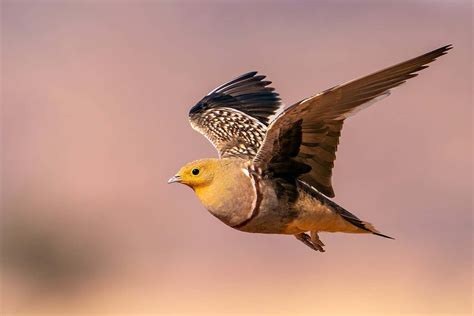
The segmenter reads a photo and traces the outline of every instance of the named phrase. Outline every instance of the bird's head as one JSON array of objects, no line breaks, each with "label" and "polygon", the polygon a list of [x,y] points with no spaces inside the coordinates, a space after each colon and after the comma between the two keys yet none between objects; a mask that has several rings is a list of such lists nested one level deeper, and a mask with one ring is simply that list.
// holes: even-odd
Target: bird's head
[{"label": "bird's head", "polygon": [[179,170],[177,174],[168,180],[168,183],[172,183],[176,182],[184,184],[194,189],[210,185],[215,175],[218,171],[221,166],[218,159],[203,159],[191,162],[185,165]]}]

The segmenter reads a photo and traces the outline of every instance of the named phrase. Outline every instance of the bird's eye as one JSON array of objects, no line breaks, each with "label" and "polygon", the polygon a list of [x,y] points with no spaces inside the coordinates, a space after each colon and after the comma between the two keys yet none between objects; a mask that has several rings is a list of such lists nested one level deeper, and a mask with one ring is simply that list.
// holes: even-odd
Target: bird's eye
[{"label": "bird's eye", "polygon": [[200,171],[199,169],[195,168],[196,169],[192,169],[192,174],[194,175],[198,175]]}]

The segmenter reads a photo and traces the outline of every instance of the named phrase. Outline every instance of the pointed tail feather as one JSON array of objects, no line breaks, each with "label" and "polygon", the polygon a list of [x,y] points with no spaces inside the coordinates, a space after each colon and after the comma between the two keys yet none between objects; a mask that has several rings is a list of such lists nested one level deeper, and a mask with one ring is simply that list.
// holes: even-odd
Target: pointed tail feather
[{"label": "pointed tail feather", "polygon": [[[368,231],[375,235],[390,239],[394,239],[394,238],[383,234],[376,230],[372,224],[364,221],[361,221],[359,220],[362,225],[360,226],[353,224],[358,227]],[[352,215],[355,217],[355,215],[351,214]]]},{"label": "pointed tail feather", "polygon": [[335,203],[331,201],[332,203],[331,207],[336,211],[347,221],[359,228],[369,232],[375,235],[390,239],[395,239],[392,237],[388,236],[381,233],[377,230],[375,228],[372,224],[361,220],[356,216]]},{"label": "pointed tail feather", "polygon": [[336,212],[344,219],[353,225],[361,229],[371,233],[375,235],[390,239],[394,239],[394,238],[383,234],[376,230],[373,225],[360,219],[355,215],[345,209],[336,203],[322,195],[316,190],[306,183],[300,180],[299,183],[300,187],[317,199],[322,203],[330,207]]}]

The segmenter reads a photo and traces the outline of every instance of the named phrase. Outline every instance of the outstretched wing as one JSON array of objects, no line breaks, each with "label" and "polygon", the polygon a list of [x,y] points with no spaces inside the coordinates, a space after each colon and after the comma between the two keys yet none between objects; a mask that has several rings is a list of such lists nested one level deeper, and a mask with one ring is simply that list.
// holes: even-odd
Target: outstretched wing
[{"label": "outstretched wing", "polygon": [[[344,119],[381,98],[389,95],[390,89],[402,84],[408,79],[417,76],[416,72],[428,67],[426,65],[445,53],[453,47],[449,45],[364,77],[330,89],[314,96],[301,101],[288,108],[275,119],[269,127],[263,144],[254,160],[263,169],[278,169],[279,165],[287,166],[295,164],[299,166],[298,170],[304,170],[300,164],[308,166],[309,171],[302,174],[297,172],[294,176],[314,187],[319,191],[329,197],[335,197],[331,182],[332,169]],[[298,148],[294,149],[295,144],[299,144]],[[287,164],[282,164],[283,160]],[[288,164],[289,160],[293,164]]]},{"label": "outstretched wing", "polygon": [[270,81],[264,81],[265,76],[259,75],[255,72],[249,72],[234,79],[216,88],[207,95],[192,108],[189,113],[189,119],[192,127],[204,135],[212,143],[219,153],[220,157],[238,157],[250,159],[255,156],[264,138],[269,122],[269,118],[276,113],[280,106],[280,98],[273,88],[269,87]]}]

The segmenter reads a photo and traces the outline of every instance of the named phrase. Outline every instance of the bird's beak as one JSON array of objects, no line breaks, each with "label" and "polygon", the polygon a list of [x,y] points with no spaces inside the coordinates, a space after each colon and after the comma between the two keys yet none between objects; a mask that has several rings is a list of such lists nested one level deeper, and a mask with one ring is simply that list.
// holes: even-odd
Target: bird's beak
[{"label": "bird's beak", "polygon": [[181,177],[177,175],[174,176],[168,180],[168,184],[170,184],[176,182],[181,182]]}]

